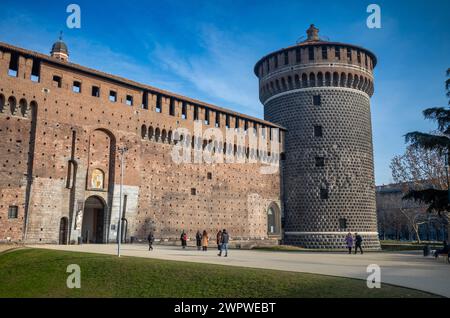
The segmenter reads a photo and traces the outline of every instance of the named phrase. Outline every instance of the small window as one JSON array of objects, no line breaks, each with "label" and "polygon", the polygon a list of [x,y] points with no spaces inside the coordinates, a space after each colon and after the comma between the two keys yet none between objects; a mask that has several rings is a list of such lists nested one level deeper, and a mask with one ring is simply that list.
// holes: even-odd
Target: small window
[{"label": "small window", "polygon": [[54,75],[53,78],[53,86],[58,87],[56,88],[61,88],[62,86],[62,78],[59,76]]},{"label": "small window", "polygon": [[213,173],[209,172],[207,174],[207,179],[210,180],[212,179],[212,174]]},{"label": "small window", "polygon": [[96,86],[92,86],[92,96],[95,97],[100,97],[100,88]]},{"label": "small window", "polygon": [[31,81],[34,82],[39,82],[39,76],[33,75],[31,75],[30,78]]},{"label": "small window", "polygon": [[117,94],[116,92],[111,90],[109,94],[109,101],[113,102],[117,102]]},{"label": "small window", "polygon": [[278,55],[275,55],[274,58],[274,67],[277,68],[278,68]]},{"label": "small window", "polygon": [[169,115],[174,116],[175,116],[175,101],[172,97],[170,100],[169,111]]},{"label": "small window", "polygon": [[204,121],[205,125],[209,125],[210,123],[210,116],[209,109],[205,109],[205,116]]},{"label": "small window", "polygon": [[347,219],[345,218],[340,218],[339,221],[339,228],[342,230],[346,230],[347,228]]},{"label": "small window", "polygon": [[314,137],[323,137],[323,130],[322,126],[317,125],[315,126],[314,127]]},{"label": "small window", "polygon": [[197,194],[196,189],[197,188],[191,188],[191,195],[196,195]]},{"label": "small window", "polygon": [[339,60],[341,59],[340,48],[339,46],[335,46],[335,57],[338,61]]},{"label": "small window", "polygon": [[361,52],[359,51],[357,51],[357,60],[360,65],[361,63]]},{"label": "small window", "polygon": [[181,114],[182,119],[185,119],[183,120],[187,119],[187,107],[186,102],[183,102],[182,105],[182,116]]},{"label": "small window", "polygon": [[322,48],[322,59],[326,60],[328,59],[328,55],[327,48],[328,47],[324,46]]},{"label": "small window", "polygon": [[284,52],[284,63],[285,65],[289,64],[289,56],[288,52]]},{"label": "small window", "polygon": [[129,95],[126,95],[126,105],[131,106],[133,105],[133,96]]},{"label": "small window", "polygon": [[10,59],[9,67],[8,71],[8,75],[12,77],[16,77],[18,76],[18,72],[19,58],[18,54],[14,53],[12,53]]},{"label": "small window", "polygon": [[235,121],[235,128],[239,128],[239,121],[240,121],[238,116],[237,118],[236,116]]},{"label": "small window", "polygon": [[309,59],[310,61],[314,60],[314,47],[309,47],[308,50]]},{"label": "small window", "polygon": [[198,120],[198,116],[199,118],[198,113],[198,106],[194,106],[194,120]]},{"label": "small window", "polygon": [[321,188],[320,191],[320,198],[323,200],[327,200],[329,197],[329,193],[328,189],[324,188]]},{"label": "small window", "polygon": [[18,217],[18,206],[9,206],[8,213],[8,219],[17,219]]},{"label": "small window", "polygon": [[214,113],[216,114],[215,119],[215,127],[218,128],[220,127],[220,113],[218,112]]},{"label": "small window", "polygon": [[350,48],[347,48],[347,59],[348,61],[352,61],[352,57],[351,50]]},{"label": "small window", "polygon": [[73,87],[72,89],[74,93],[81,93],[81,82],[77,81],[74,81],[73,83]]},{"label": "small window", "polygon": [[144,91],[142,97],[142,106],[141,104],[142,109],[144,109],[148,110],[148,92]]},{"label": "small window", "polygon": [[301,62],[301,50],[302,49],[298,48],[296,50],[296,62],[299,63]]},{"label": "small window", "polygon": [[226,115],[226,128],[230,128],[230,116],[228,115]]},{"label": "small window", "polygon": [[321,104],[321,95],[314,95],[313,98],[313,105],[316,106],[320,106]]},{"label": "small window", "polygon": [[315,166],[318,167],[324,167],[325,165],[325,158],[323,157],[316,157],[315,160]]},{"label": "small window", "polygon": [[158,113],[161,113],[162,111],[162,99],[161,95],[158,95],[157,98],[155,111]]}]

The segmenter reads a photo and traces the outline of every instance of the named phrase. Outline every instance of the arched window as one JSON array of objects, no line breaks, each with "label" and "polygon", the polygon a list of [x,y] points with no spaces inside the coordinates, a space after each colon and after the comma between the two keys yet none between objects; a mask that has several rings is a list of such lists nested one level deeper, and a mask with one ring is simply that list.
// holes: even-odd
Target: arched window
[{"label": "arched window", "polygon": [[155,133],[155,141],[158,142],[160,141],[161,133],[160,134],[160,129],[158,128],[156,128]]},{"label": "arched window", "polygon": [[16,112],[16,101],[15,97],[11,96],[10,98],[9,96],[8,103],[10,107],[10,111],[13,116]]},{"label": "arched window", "polygon": [[346,82],[347,78],[345,73],[341,73],[340,84],[341,87],[345,87],[346,86]]},{"label": "arched window", "polygon": [[27,106],[28,108],[27,101],[25,99],[21,99],[19,103],[19,105],[20,111],[22,116],[25,117],[27,116],[28,111]]},{"label": "arched window", "polygon": [[359,80],[359,79],[358,75],[355,75],[354,80],[352,86],[353,88],[357,88]]},{"label": "arched window", "polygon": [[300,79],[298,74],[296,74],[294,78],[295,82],[295,86],[296,88],[300,88]]},{"label": "arched window", "polygon": [[308,81],[307,76],[304,72],[302,75],[302,85],[303,89],[304,87],[308,87]]},{"label": "arched window", "polygon": [[167,134],[166,130],[164,128],[162,131],[161,138],[161,142],[164,143],[166,142]]},{"label": "arched window", "polygon": [[141,138],[144,139],[147,137],[147,127],[144,125],[142,125],[141,128]]},{"label": "arched window", "polygon": [[309,86],[312,87],[316,86],[316,77],[314,73],[310,73],[309,80]]},{"label": "arched window", "polygon": [[326,72],[325,75],[325,86],[331,86],[331,76],[330,72]]},{"label": "arched window", "polygon": [[347,85],[345,86],[350,87],[351,87],[353,82],[353,75],[350,73],[349,72],[347,79]]},{"label": "arched window", "polygon": [[281,217],[280,210],[278,206],[275,202],[272,202],[269,206],[267,212],[267,227],[268,235],[280,235],[281,233]]},{"label": "arched window", "polygon": [[168,143],[171,144],[172,142],[172,134],[173,134],[171,130],[168,132],[168,137],[167,137],[168,139]]},{"label": "arched window", "polygon": [[323,76],[322,72],[319,72],[317,76],[317,86],[323,86]]},{"label": "arched window", "polygon": [[153,127],[151,125],[148,130],[148,139],[151,140],[153,139],[154,131]]},{"label": "arched window", "polygon": [[5,99],[4,95],[0,94],[0,113],[3,113],[5,104]]},{"label": "arched window", "polygon": [[339,74],[336,72],[334,72],[333,75],[333,86],[339,86]]}]

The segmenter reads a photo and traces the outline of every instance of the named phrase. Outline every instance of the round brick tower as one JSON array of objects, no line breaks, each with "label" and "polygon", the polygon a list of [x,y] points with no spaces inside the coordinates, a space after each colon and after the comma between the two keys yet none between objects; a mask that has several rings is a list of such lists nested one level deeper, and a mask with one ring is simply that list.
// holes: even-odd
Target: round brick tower
[{"label": "round brick tower", "polygon": [[373,94],[373,69],[376,64],[376,58],[374,54],[363,48],[348,44],[321,40],[318,29],[312,25],[307,31],[307,39],[297,45],[276,51],[262,58],[255,66],[255,73],[259,79],[260,101],[264,104],[265,119],[287,128],[284,159],[281,163],[283,183],[284,221],[284,243],[311,248],[345,248],[345,237],[348,232],[358,232],[363,238],[363,249],[379,249],[376,214],[370,98]]}]

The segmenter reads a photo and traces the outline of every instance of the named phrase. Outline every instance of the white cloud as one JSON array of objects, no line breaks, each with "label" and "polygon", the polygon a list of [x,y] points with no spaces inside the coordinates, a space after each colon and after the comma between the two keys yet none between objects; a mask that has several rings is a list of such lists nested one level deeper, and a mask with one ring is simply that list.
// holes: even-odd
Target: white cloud
[{"label": "white cloud", "polygon": [[210,99],[218,101],[226,107],[232,107],[238,111],[254,115],[261,116],[262,108],[258,98],[258,82],[253,73],[253,66],[257,60],[249,46],[245,45],[248,40],[242,36],[228,34],[220,31],[213,27],[204,25],[200,29],[197,39],[192,39],[197,41],[200,51],[188,54],[170,44],[166,45],[157,44],[152,54],[154,58],[176,76],[180,77],[192,85]]}]

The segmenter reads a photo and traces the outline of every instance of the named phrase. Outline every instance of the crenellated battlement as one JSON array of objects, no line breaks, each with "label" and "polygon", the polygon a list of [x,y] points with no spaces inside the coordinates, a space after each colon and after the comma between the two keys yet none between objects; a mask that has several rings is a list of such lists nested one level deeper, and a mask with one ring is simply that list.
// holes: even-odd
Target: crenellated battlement
[{"label": "crenellated battlement", "polygon": [[354,45],[337,42],[331,42],[320,39],[317,33],[308,34],[307,40],[290,47],[276,51],[264,57],[256,63],[254,70],[259,79],[260,99],[263,104],[269,98],[280,93],[297,89],[326,86],[354,88],[364,92],[372,97],[374,91],[373,80],[373,70],[377,63],[376,56],[368,50]]}]

